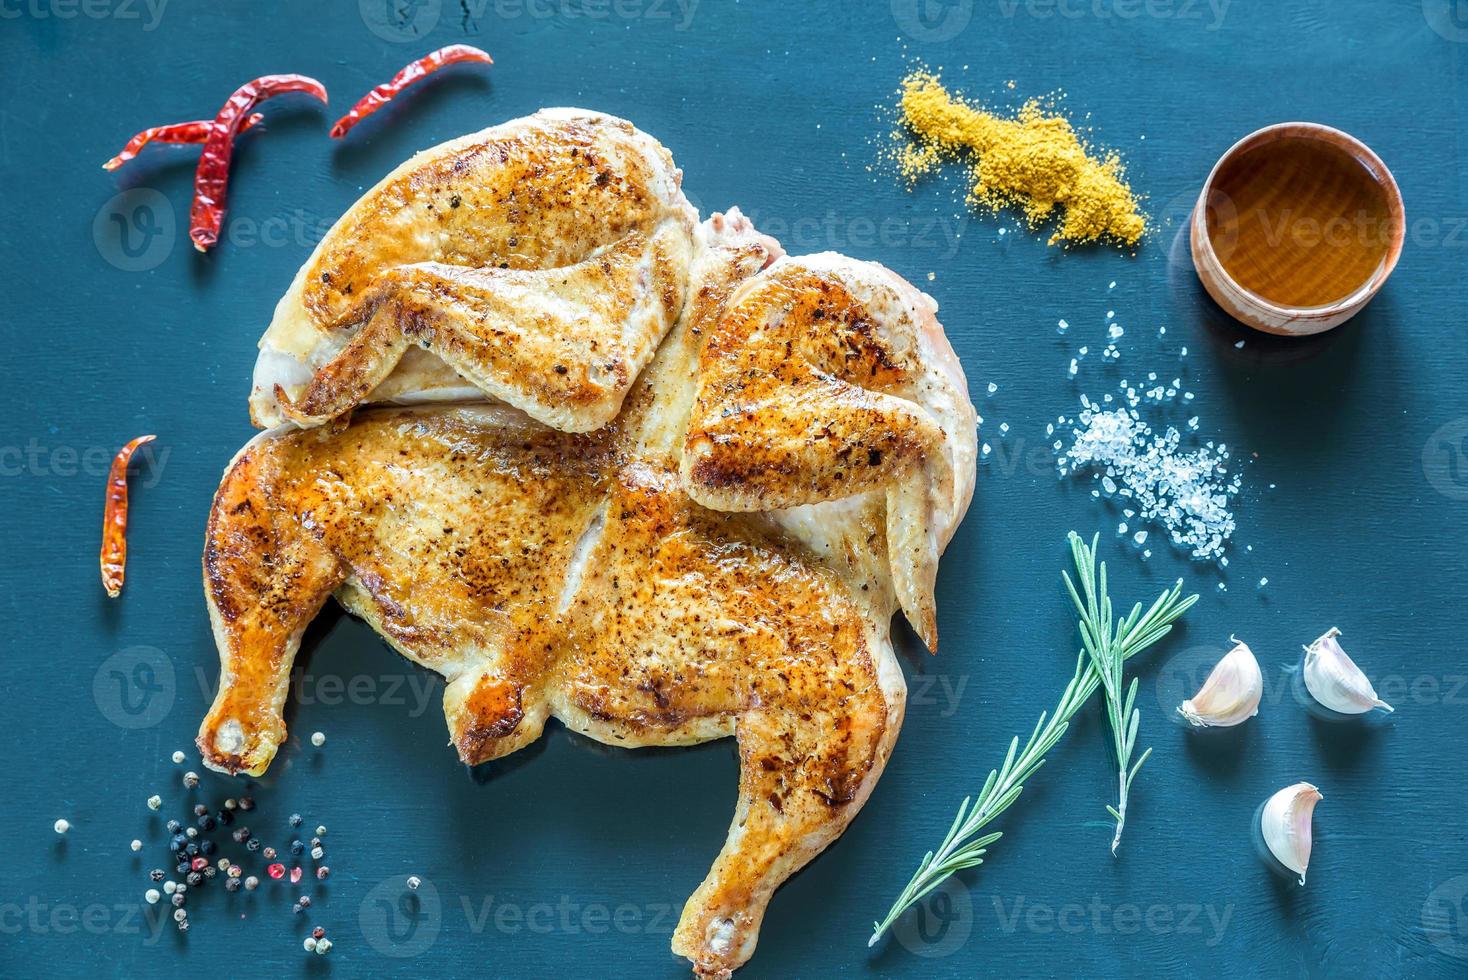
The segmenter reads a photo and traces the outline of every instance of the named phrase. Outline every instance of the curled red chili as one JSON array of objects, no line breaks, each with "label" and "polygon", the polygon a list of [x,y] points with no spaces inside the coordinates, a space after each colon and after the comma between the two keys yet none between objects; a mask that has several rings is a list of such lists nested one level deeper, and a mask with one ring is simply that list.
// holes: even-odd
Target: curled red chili
[{"label": "curled red chili", "polygon": [[330,132],[331,138],[341,138],[359,122],[385,105],[406,87],[446,65],[469,61],[493,64],[491,56],[482,50],[468,45],[454,44],[437,50],[407,65],[388,82],[378,85],[361,98],[350,111],[335,123]]},{"label": "curled red chili", "polygon": [[108,477],[104,515],[103,539],[100,556],[102,582],[109,596],[115,598],[120,594],[124,583],[126,556],[126,533],[128,513],[128,492],[127,477],[129,462],[136,449],[154,440],[155,435],[144,435],[131,440],[114,457]]},{"label": "curled red chili", "polygon": [[326,104],[327,92],[320,82],[305,76],[290,74],[263,76],[242,85],[230,96],[211,124],[196,172],[194,197],[191,209],[190,237],[198,251],[206,251],[217,242],[225,208],[229,170],[234,140],[248,114],[261,101],[288,92],[306,92]]},{"label": "curled red chili", "polygon": [[[214,120],[198,120],[153,127],[143,130],[131,138],[120,152],[102,165],[105,170],[114,170],[136,157],[142,148],[152,142],[179,144],[203,144],[206,140]],[[239,128],[241,134],[263,121],[264,117],[259,113],[252,113]]]}]

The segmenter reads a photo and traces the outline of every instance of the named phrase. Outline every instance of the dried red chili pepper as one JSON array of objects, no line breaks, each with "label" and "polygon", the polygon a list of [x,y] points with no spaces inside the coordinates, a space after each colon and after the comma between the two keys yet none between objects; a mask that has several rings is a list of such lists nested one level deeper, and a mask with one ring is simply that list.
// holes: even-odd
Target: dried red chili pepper
[{"label": "dried red chili pepper", "polygon": [[114,457],[108,477],[104,515],[103,539],[100,556],[102,582],[109,596],[115,598],[120,594],[124,581],[126,558],[126,534],[128,511],[128,497],[127,474],[130,460],[136,449],[154,440],[155,435],[144,435],[131,440]]},{"label": "dried red chili pepper", "polygon": [[[197,120],[188,122],[151,127],[140,132],[131,138],[120,152],[102,165],[105,170],[114,170],[136,157],[142,148],[152,142],[179,144],[200,144],[206,141],[213,120]],[[241,126],[239,132],[243,133],[263,121],[264,117],[258,112],[249,116]]]},{"label": "dried red chili pepper", "polygon": [[325,87],[318,81],[300,74],[265,75],[242,85],[230,96],[211,124],[196,172],[194,197],[191,209],[190,237],[198,251],[206,251],[217,242],[225,207],[228,178],[234,139],[249,111],[261,101],[288,92],[307,92],[324,103],[328,101]]},{"label": "dried red chili pepper", "polygon": [[444,66],[460,62],[471,61],[493,65],[492,57],[482,50],[468,45],[456,44],[436,50],[404,67],[388,82],[377,86],[361,98],[350,111],[335,123],[330,132],[331,138],[341,138],[359,122],[385,105],[397,94],[413,83]]}]

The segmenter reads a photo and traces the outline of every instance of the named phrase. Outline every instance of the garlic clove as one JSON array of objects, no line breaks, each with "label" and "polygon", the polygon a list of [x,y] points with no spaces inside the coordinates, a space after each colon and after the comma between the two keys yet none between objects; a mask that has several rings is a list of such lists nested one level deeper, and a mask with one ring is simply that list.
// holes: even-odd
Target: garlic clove
[{"label": "garlic clove", "polygon": [[1392,713],[1394,709],[1379,698],[1365,675],[1340,646],[1335,637],[1341,635],[1339,630],[1333,627],[1307,648],[1303,671],[1305,686],[1316,700],[1327,708],[1346,714],[1361,714],[1378,707]]},{"label": "garlic clove", "polygon": [[1236,646],[1216,665],[1196,695],[1179,706],[1178,711],[1194,727],[1233,727],[1256,715],[1263,691],[1263,680],[1260,668],[1248,645],[1235,639]]},{"label": "garlic clove", "polygon": [[1261,834],[1271,854],[1289,870],[1299,875],[1299,883],[1303,886],[1312,848],[1312,817],[1315,806],[1323,797],[1315,786],[1309,783],[1301,782],[1277,791],[1265,804],[1261,816]]}]

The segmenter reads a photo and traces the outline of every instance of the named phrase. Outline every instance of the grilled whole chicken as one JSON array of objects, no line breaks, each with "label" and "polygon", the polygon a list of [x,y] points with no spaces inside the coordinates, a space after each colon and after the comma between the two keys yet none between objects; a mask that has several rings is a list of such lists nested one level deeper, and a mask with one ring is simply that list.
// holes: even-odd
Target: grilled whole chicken
[{"label": "grilled whole chicken", "polygon": [[[555,383],[556,365],[530,356],[517,364],[523,383],[488,403],[363,409],[329,427],[276,426],[245,445],[227,470],[210,513],[203,564],[205,590],[221,660],[221,686],[197,738],[206,765],[224,772],[263,773],[286,736],[283,709],[293,660],[305,628],[329,596],[369,623],[402,655],[446,677],[445,714],[453,744],[466,765],[499,758],[537,739],[548,717],[606,744],[636,749],[735,737],[740,761],[739,799],[724,848],[685,907],[671,945],[704,977],[726,977],[751,956],[773,890],[839,836],[869,796],[887,761],[903,718],[906,688],[889,639],[891,617],[901,607],[929,645],[936,643],[932,590],[937,561],[973,494],[976,418],[959,365],[937,322],[933,301],[882,267],[831,255],[790,258],[734,211],[693,227],[682,255],[680,305],[648,364],[605,402],[617,408],[604,426],[549,414],[529,396]],[[571,250],[545,285],[572,279],[585,258]],[[274,403],[286,413],[313,405],[307,394]],[[310,276],[341,281],[317,253]],[[491,350],[481,362],[510,363],[515,354]],[[457,294],[467,311],[483,298]]]}]

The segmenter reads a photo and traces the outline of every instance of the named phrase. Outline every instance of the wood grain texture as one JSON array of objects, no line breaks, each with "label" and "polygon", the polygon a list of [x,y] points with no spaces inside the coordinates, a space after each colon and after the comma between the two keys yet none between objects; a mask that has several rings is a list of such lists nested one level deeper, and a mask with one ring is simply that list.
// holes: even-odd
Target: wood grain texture
[{"label": "wood grain texture", "polygon": [[[443,741],[438,688],[354,621],[328,616],[307,634],[290,742],[257,795],[260,827],[283,842],[290,811],[327,824],[332,878],[307,917],[292,916],[286,889],[196,895],[187,941],[125,918],[161,857],[163,819],[142,804],[155,791],[181,816],[187,799],[167,754],[188,746],[215,674],[197,567],[205,515],[222,467],[251,431],[244,409],[256,338],[317,237],[364,189],[415,150],[545,105],[580,104],[626,116],[670,147],[703,211],[737,204],[795,253],[831,248],[884,263],[931,292],[972,381],[992,453],[939,580],[941,652],[933,659],[903,633],[911,693],[907,721],[884,780],[846,836],[775,897],[749,977],[893,976],[1342,975],[1462,976],[1468,944],[1431,933],[1423,904],[1465,886],[1468,714],[1460,619],[1468,583],[1468,348],[1455,321],[1468,246],[1468,32],[1414,0],[1287,4],[1050,5],[998,2],[785,5],[717,2],[591,7],[444,3],[423,36],[398,44],[368,30],[356,4],[168,5],[159,18],[22,16],[0,27],[0,321],[9,342],[0,453],[4,554],[3,728],[13,747],[0,823],[11,845],[0,879],[0,974],[123,976],[218,968],[231,955],[270,975],[684,976],[667,947],[673,920],[725,832],[737,772],[731,744],[633,754],[608,750],[556,730],[522,756],[466,774]],[[1248,458],[1235,557],[1224,578],[1160,549],[1145,565],[1104,535],[1118,595],[1142,598],[1181,573],[1204,597],[1181,632],[1142,661],[1142,741],[1156,748],[1138,782],[1121,859],[1107,854],[1111,770],[1101,717],[1088,710],[1003,823],[990,863],[962,880],[970,930],[863,947],[868,929],[1017,731],[1027,731],[1070,674],[1076,640],[1059,581],[1066,530],[1114,529],[1117,515],[1048,467],[1047,421],[1145,371],[1185,378],[1204,434]],[[1319,119],[1368,141],[1397,175],[1412,223],[1396,275],[1360,317],[1322,337],[1292,341],[1248,333],[1213,307],[1193,276],[1181,223],[1216,157],[1239,135],[1283,118]],[[939,180],[910,194],[872,164],[898,78],[915,57],[946,68],[948,81],[1001,105],[1062,87],[1096,142],[1121,149],[1160,229],[1135,258],[1109,250],[1056,251],[1004,219],[962,213],[960,180]],[[304,100],[272,102],[261,130],[239,144],[222,244],[202,260],[186,244],[186,215],[196,149],[159,146],[110,176],[99,165],[141,126],[207,115],[240,81],[270,70],[313,73],[342,105],[423,51],[462,39],[491,50],[493,70],[434,75],[336,145],[324,135],[334,114]],[[1285,665],[1332,623],[1367,670],[1407,687],[1388,723],[1344,728],[1319,723],[1297,703]],[[1230,632],[1252,644],[1270,684],[1260,716],[1235,732],[1196,737],[1164,720],[1192,657],[1225,652]],[[1323,788],[1308,887],[1289,888],[1259,862],[1249,836],[1254,810],[1273,790],[1302,778]],[[127,594],[109,607],[95,579],[103,477],[87,463],[142,431],[160,435],[134,467]],[[435,939],[414,958],[389,960],[362,931],[382,881],[413,873],[434,884],[440,910]],[[138,663],[152,667],[161,717],[125,713]],[[1098,366],[1108,309],[1128,328],[1119,364]],[[303,959],[299,938],[316,921],[338,942],[326,960]],[[127,254],[103,237],[114,213],[135,223]],[[68,930],[65,912],[101,904],[102,928]],[[207,774],[201,792],[214,801],[240,790]],[[1065,368],[1082,343],[1093,351],[1074,384]]]}]

